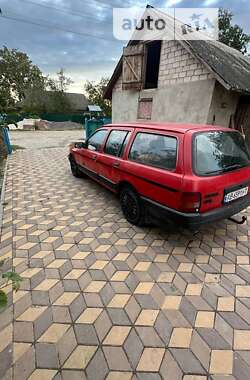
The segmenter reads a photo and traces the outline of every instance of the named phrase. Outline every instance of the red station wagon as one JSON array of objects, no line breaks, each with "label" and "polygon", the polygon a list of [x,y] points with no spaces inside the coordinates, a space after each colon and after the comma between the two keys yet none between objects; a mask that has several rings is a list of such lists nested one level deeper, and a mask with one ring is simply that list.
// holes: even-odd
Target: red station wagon
[{"label": "red station wagon", "polygon": [[69,158],[73,175],[77,177],[87,175],[119,195],[122,211],[129,222],[136,225],[141,225],[149,219],[161,220],[166,218],[190,227],[196,228],[203,224],[231,217],[250,205],[249,187],[250,183],[250,155],[242,135],[238,132],[231,129],[206,125],[174,124],[170,123],[160,124],[156,123],[148,124],[131,123],[106,125],[99,129],[85,142],[71,144]]}]

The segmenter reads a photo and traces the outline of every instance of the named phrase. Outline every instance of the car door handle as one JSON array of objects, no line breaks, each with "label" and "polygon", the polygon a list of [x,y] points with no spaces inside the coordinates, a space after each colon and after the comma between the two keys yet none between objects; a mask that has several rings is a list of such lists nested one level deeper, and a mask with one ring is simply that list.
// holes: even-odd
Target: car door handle
[{"label": "car door handle", "polygon": [[98,159],[97,158],[97,155],[92,155],[91,159],[92,158],[94,160]]},{"label": "car door handle", "polygon": [[119,167],[120,165],[120,163],[118,162],[114,162],[112,166],[115,167]]}]

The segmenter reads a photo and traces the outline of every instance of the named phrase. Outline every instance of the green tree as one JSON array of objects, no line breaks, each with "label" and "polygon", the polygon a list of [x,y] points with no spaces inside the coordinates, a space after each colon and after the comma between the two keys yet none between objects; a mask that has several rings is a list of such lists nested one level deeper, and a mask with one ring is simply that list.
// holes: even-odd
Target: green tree
[{"label": "green tree", "polygon": [[67,90],[70,84],[74,83],[72,79],[71,78],[66,76],[64,72],[64,69],[61,68],[59,72],[58,71],[57,76],[55,79],[49,78],[47,80],[47,87],[50,91],[47,92],[48,102],[47,100],[48,106],[47,112],[70,112],[71,110],[71,105],[65,93]]},{"label": "green tree", "polygon": [[32,63],[27,54],[21,52],[16,49],[8,49],[5,45],[0,51],[0,86],[1,90],[0,95],[0,111],[6,111],[14,106],[15,102],[23,100],[25,97],[25,93],[29,90],[38,87],[45,87],[45,79],[42,73],[38,67]]},{"label": "green tree", "polygon": [[250,35],[246,34],[241,27],[236,24],[232,26],[233,13],[225,9],[220,8],[219,11],[219,41],[229,46],[238,50],[244,54],[247,52],[248,45],[250,41]]},{"label": "green tree", "polygon": [[99,105],[103,112],[106,116],[111,116],[111,112],[112,108],[111,107],[111,102],[108,100],[104,99],[104,92],[109,80],[108,78],[101,78],[101,80],[100,81],[96,83],[96,82],[87,81],[84,87],[85,90],[88,96],[89,101],[95,105]]},{"label": "green tree", "polygon": [[65,93],[69,85],[73,83],[70,77],[65,76],[63,68],[57,74],[56,78],[52,78],[48,76],[44,78],[44,86],[37,86],[36,88],[32,88],[27,92],[23,106],[23,110],[26,112],[39,114],[42,113],[57,113],[70,112],[72,109],[71,105]]}]

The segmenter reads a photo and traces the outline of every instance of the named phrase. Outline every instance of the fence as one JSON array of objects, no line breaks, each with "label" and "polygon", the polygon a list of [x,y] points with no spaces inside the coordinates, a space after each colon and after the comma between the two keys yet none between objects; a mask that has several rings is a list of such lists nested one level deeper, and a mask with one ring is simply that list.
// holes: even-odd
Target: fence
[{"label": "fence", "polygon": [[7,154],[11,154],[12,152],[12,148],[9,137],[8,130],[9,129],[0,126],[0,160],[2,160]]}]

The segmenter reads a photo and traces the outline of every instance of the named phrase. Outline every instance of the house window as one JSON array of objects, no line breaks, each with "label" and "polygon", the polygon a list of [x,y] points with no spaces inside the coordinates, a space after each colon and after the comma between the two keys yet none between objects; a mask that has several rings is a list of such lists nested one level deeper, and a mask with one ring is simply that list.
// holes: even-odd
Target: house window
[{"label": "house window", "polygon": [[155,41],[151,42],[146,45],[145,65],[146,63],[145,72],[145,77],[144,88],[146,89],[150,89],[157,88],[158,84],[159,67],[160,63],[161,43],[161,41]]},{"label": "house window", "polygon": [[142,98],[144,99],[140,99],[138,103],[138,119],[146,119],[150,120],[151,119],[152,111],[152,103],[153,99],[151,98]]}]

